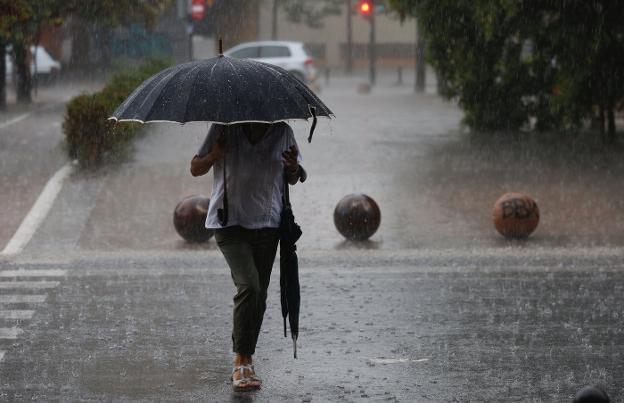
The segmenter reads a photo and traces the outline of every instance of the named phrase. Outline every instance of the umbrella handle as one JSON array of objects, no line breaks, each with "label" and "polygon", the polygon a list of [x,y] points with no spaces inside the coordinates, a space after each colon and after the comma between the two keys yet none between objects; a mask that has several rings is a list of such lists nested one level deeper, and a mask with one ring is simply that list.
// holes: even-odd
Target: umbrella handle
[{"label": "umbrella handle", "polygon": [[287,337],[287,330],[286,317],[284,317],[284,337]]},{"label": "umbrella handle", "polygon": [[309,107],[311,113],[313,117],[313,121],[308,139],[308,142],[311,143],[313,134],[317,124],[317,120],[316,107],[312,106]]}]

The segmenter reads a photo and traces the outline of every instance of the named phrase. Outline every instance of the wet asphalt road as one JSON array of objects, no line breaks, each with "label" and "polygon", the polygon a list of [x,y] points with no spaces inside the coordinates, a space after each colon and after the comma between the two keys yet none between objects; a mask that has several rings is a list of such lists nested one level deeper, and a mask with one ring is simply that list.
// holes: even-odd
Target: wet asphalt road
[{"label": "wet asphalt road", "polygon": [[[586,384],[603,383],[615,402],[624,400],[623,318],[624,264],[624,221],[615,219],[624,208],[620,185],[624,166],[619,154],[572,144],[554,156],[535,144],[518,153],[518,144],[507,139],[486,143],[470,140],[461,132],[458,109],[431,94],[413,95],[409,86],[394,87],[390,76],[369,96],[355,94],[358,79],[337,79],[320,94],[340,118],[330,124],[321,122],[312,145],[305,144],[307,125],[294,125],[310,178],[291,192],[297,217],[306,232],[300,243],[303,296],[300,360],[292,360],[289,340],[283,338],[275,275],[271,289],[268,312],[256,359],[258,372],[266,382],[262,392],[234,395],[229,388],[232,283],[227,269],[213,242],[192,246],[180,240],[172,227],[172,210],[179,199],[191,193],[210,193],[211,178],[191,178],[187,163],[204,136],[206,125],[152,126],[138,139],[134,159],[96,174],[76,174],[67,181],[45,222],[20,256],[0,259],[0,401],[437,401],[570,401],[575,391]],[[528,242],[507,242],[494,233],[490,220],[491,205],[504,191],[522,190],[536,197],[543,215],[540,227]],[[342,195],[362,191],[376,199],[382,210],[381,227],[368,243],[345,242],[332,226],[333,208]],[[10,132],[12,141],[23,131],[46,134],[46,140],[20,142],[59,166],[65,162],[58,150],[59,127],[42,132],[45,122],[60,120],[61,109],[52,109],[49,116],[37,113]],[[13,142],[2,156],[30,187],[33,199],[44,177],[18,160],[26,152]],[[24,208],[3,207],[0,218],[15,227],[29,205],[14,186],[1,197],[22,201]]]},{"label": "wet asphalt road", "polygon": [[22,280],[59,281],[55,288],[29,292],[48,295],[46,301],[36,306],[32,320],[2,320],[3,326],[18,325],[25,331],[16,341],[0,340],[0,348],[9,350],[0,366],[0,399],[4,401],[276,401],[415,401],[458,402],[569,401],[579,386],[594,383],[605,384],[614,402],[624,399],[624,308],[620,300],[624,287],[621,252],[546,251],[538,258],[528,258],[520,250],[489,251],[479,255],[448,252],[416,251],[385,256],[374,253],[303,255],[301,280],[303,296],[299,360],[293,360],[289,339],[284,339],[275,278],[269,293],[269,306],[256,357],[257,370],[264,380],[264,388],[257,393],[232,393],[229,385],[231,309],[232,284],[219,255],[211,252],[121,256],[102,255],[55,262],[3,263],[0,276],[13,270],[64,270],[60,276],[2,278],[2,284]]}]

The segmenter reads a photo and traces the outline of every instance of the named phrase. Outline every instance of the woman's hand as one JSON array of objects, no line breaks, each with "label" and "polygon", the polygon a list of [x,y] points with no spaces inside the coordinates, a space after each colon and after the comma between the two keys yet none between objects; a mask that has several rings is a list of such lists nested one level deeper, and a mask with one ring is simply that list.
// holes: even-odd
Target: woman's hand
[{"label": "woman's hand", "polygon": [[200,176],[208,173],[214,164],[216,162],[224,158],[225,154],[225,138],[220,138],[212,147],[209,153],[202,157],[196,156],[192,159],[191,164],[191,174],[194,176]]},{"label": "woman's hand", "polygon": [[282,160],[286,169],[286,175],[288,183],[292,185],[296,184],[298,182],[299,178],[300,167],[298,163],[298,152],[297,148],[294,144],[290,149],[282,153]]},{"label": "woman's hand", "polygon": [[282,153],[282,160],[286,169],[290,172],[293,173],[297,172],[299,168],[298,159],[298,152],[297,148],[294,144],[290,149]]}]

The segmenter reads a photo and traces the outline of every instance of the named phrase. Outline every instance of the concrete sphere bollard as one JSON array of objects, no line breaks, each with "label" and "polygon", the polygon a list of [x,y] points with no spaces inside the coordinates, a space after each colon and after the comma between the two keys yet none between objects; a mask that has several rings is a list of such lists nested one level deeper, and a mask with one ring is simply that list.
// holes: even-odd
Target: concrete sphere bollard
[{"label": "concrete sphere bollard", "polygon": [[381,215],[380,209],[375,201],[367,195],[361,194],[352,194],[346,196],[338,202],[334,211],[334,222],[337,229],[344,237],[350,240],[361,241],[368,239],[374,234],[380,225]]},{"label": "concrete sphere bollard", "polygon": [[371,91],[371,86],[369,83],[365,82],[361,83],[359,83],[357,87],[357,93],[360,94],[369,94]]},{"label": "concrete sphere bollard", "polygon": [[182,238],[189,242],[197,243],[206,241],[214,235],[214,231],[205,228],[205,223],[210,199],[204,196],[198,195],[193,195],[183,198],[175,207],[173,220],[175,229]]},{"label": "concrete sphere bollard", "polygon": [[610,399],[605,391],[598,387],[594,386],[587,386],[577,392],[574,399],[573,403],[610,403]]},{"label": "concrete sphere bollard", "polygon": [[493,211],[493,220],[496,230],[502,235],[508,238],[526,238],[535,230],[539,222],[539,210],[535,201],[529,196],[519,193],[506,193],[496,201]]}]

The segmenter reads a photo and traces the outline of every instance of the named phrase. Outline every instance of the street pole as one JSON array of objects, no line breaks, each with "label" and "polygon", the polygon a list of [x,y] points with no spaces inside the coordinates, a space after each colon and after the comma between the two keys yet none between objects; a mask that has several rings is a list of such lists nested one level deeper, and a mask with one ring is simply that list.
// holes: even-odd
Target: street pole
[{"label": "street pole", "polygon": [[347,38],[346,61],[346,73],[351,74],[353,70],[353,55],[352,49],[353,45],[352,36],[352,4],[351,0],[346,0],[346,14]]},{"label": "street pole", "polygon": [[189,61],[193,61],[193,21],[189,22],[187,26],[188,36],[189,40],[188,43]]},{"label": "street pole", "polygon": [[277,29],[278,23],[277,19],[278,17],[278,10],[279,0],[273,0],[272,15],[272,37],[271,35],[272,40],[277,40]]},{"label": "street pole", "polygon": [[418,18],[416,18],[416,40],[415,63],[415,92],[424,92],[425,90],[426,79],[425,60],[425,43],[422,37],[419,26],[418,22]]},{"label": "street pole", "polygon": [[373,6],[369,18],[369,82],[371,86],[375,85],[376,79],[376,71],[375,66],[376,62],[375,41],[375,8],[373,2]]}]

